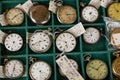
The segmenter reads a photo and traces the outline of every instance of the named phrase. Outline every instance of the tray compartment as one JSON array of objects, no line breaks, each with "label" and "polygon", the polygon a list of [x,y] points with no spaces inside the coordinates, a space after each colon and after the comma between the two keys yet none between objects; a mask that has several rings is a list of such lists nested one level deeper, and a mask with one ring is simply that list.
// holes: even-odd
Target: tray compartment
[{"label": "tray compartment", "polygon": [[[111,68],[110,63],[109,59],[110,61],[109,57],[110,59],[108,52],[93,52],[95,53],[92,52],[87,54],[91,55],[91,59],[90,60],[98,59],[102,60],[107,64],[108,70],[108,74],[106,78],[104,79],[107,80],[112,80],[111,75]],[[87,76],[86,71],[86,66],[88,62],[89,61],[85,61],[83,62],[84,64],[85,76],[85,80],[89,80],[91,79]],[[86,55],[86,53],[82,54],[85,55]],[[83,58],[83,60],[84,60],[84,59]]]},{"label": "tray compartment", "polygon": [[[107,41],[105,37],[103,36],[102,35],[100,39],[96,44],[92,44],[92,45],[87,43],[83,40],[83,36],[82,39],[82,48],[84,52],[90,51],[94,51],[92,52],[97,51],[103,51],[107,50]],[[101,24],[102,25],[89,25],[85,26],[84,25],[85,29],[89,27],[94,27],[100,30],[101,28],[102,30],[102,32],[101,33],[106,36],[106,31],[105,33],[106,30],[105,25]]]},{"label": "tray compartment", "polygon": [[[32,0],[32,2],[39,2],[41,4],[47,6],[45,7],[49,7],[49,0]],[[32,21],[28,15],[27,18],[27,25],[30,26],[37,26],[37,24]],[[53,22],[52,14],[54,14],[50,12],[50,16],[51,16],[49,21],[45,24],[43,25],[39,25],[42,26],[51,26]]]},{"label": "tray compartment", "polygon": [[[48,28],[43,28],[41,29],[41,28],[38,28],[36,29],[35,27],[34,29],[28,29],[28,31],[29,33],[34,33],[36,30],[47,30]],[[55,47],[53,46],[53,42],[52,42],[52,44],[49,50],[46,52],[41,54],[53,54],[53,48]],[[29,54],[39,54],[34,52],[30,49],[29,44],[27,44],[28,45],[28,52]],[[53,28],[50,27],[51,29]],[[51,31],[53,33],[53,31]],[[53,40],[52,40],[53,41]]]},{"label": "tray compartment", "polygon": [[[25,72],[27,67],[26,64],[26,57],[16,57],[18,58],[14,57],[8,57],[10,58],[6,57],[2,57],[1,60],[1,64],[0,65],[4,65],[3,62],[4,64],[4,59],[7,59],[5,58],[9,59],[13,60],[11,59],[16,59],[22,61],[22,62],[25,66]],[[18,80],[27,80],[27,74],[26,76],[19,78],[15,79]],[[0,78],[0,80],[11,80],[8,78],[4,78],[6,79]]]},{"label": "tray compartment", "polygon": [[[13,55],[11,56],[20,55],[26,55],[26,30],[24,29],[2,29],[2,31],[8,34],[12,33],[16,33],[20,35],[23,39],[23,45],[21,49],[19,51],[15,52],[8,51],[2,43],[1,46],[1,54],[2,56]],[[8,33],[9,32],[11,33]]]},{"label": "tray compartment", "polygon": [[[51,67],[52,71],[52,74],[49,80],[55,80],[55,73],[54,75],[55,72],[54,67],[55,69],[54,63],[55,65],[54,60],[54,56],[48,55],[49,56],[43,55],[39,56],[35,56],[32,58],[36,58],[38,62],[39,61],[44,61],[48,63]],[[29,75],[28,80],[31,80],[30,76]],[[29,69],[31,64],[30,63],[28,68]],[[30,57],[32,57],[31,55]],[[28,59],[28,61],[29,61],[29,60]]]},{"label": "tray compartment", "polygon": [[[22,3],[21,4],[25,3],[22,1],[11,1],[13,2],[8,1],[4,1],[2,2],[1,3],[1,14],[2,14],[6,11],[10,9],[15,8],[18,4]],[[24,12],[24,20],[22,24],[17,26],[21,27],[25,27],[26,25],[26,14]],[[6,25],[8,26],[4,26],[7,27],[12,27],[14,26]],[[1,24],[0,27],[2,27]],[[8,7],[8,5],[9,5],[9,6]]]},{"label": "tray compartment", "polygon": [[[72,52],[80,52],[80,37],[78,37],[76,38],[77,45],[76,45],[75,49]],[[63,27],[63,26],[56,26],[56,28],[54,28],[55,31],[54,32],[57,32],[56,29],[60,29],[64,31],[68,30],[69,28],[71,28],[72,26]],[[54,42],[55,43],[55,46],[54,47],[55,47],[55,53],[60,53],[60,51],[57,49],[57,47],[56,47],[56,42],[55,42],[56,40]],[[55,38],[59,35],[59,33],[58,34],[57,33]],[[61,32],[60,33],[61,33]]]},{"label": "tray compartment", "polygon": [[[78,8],[77,6],[79,6],[77,4],[78,0],[63,0],[63,5],[67,5],[71,6],[76,9],[77,12]],[[65,25],[67,24],[62,24],[58,21],[57,16],[58,15],[54,14],[54,19],[53,17],[54,21],[54,25]],[[71,24],[77,24],[79,22],[78,19],[79,21],[78,16],[78,11],[77,14],[77,18],[75,22]]]}]

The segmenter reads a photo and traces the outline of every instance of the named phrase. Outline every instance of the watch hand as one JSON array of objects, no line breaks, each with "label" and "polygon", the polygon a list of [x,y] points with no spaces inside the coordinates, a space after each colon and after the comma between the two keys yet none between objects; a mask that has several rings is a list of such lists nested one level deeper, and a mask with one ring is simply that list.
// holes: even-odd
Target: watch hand
[{"label": "watch hand", "polygon": [[20,13],[18,14],[16,14],[12,19],[12,20],[20,14],[22,14]]},{"label": "watch hand", "polygon": [[99,70],[99,68],[104,64],[102,64],[96,69]]},{"label": "watch hand", "polygon": [[97,70],[97,69],[91,66],[88,66],[95,70]]},{"label": "watch hand", "polygon": [[75,15],[73,14],[67,13],[66,15],[68,16],[69,15]]},{"label": "watch hand", "polygon": [[39,42],[35,42],[34,44],[38,44],[42,41],[37,41]]}]

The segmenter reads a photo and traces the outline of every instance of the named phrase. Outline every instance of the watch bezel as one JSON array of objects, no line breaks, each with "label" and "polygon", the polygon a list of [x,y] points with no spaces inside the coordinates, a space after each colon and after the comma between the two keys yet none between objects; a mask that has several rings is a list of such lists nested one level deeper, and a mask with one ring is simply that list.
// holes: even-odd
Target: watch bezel
[{"label": "watch bezel", "polygon": [[[95,7],[91,5],[88,5],[84,7],[81,11],[81,17],[83,22],[92,23],[97,22],[99,18],[100,15],[98,9]],[[82,15],[83,11],[86,7],[92,7],[96,9],[98,13],[98,15],[96,19],[97,20],[92,21],[88,21],[82,17],[84,16]]]},{"label": "watch bezel", "polygon": [[88,44],[93,45],[99,42],[101,37],[101,35],[99,29],[93,27],[89,27],[87,28],[86,29],[87,32],[87,29],[93,28],[97,30],[99,33],[99,37],[97,41],[93,43],[87,42],[84,37],[85,37],[83,33],[83,38],[84,42]]},{"label": "watch bezel", "polygon": [[119,3],[120,4],[119,2],[112,2],[111,4],[110,3],[106,9],[107,9],[107,15],[112,19],[118,21],[120,21],[120,20],[118,20],[111,18],[108,10],[109,10],[110,6],[114,4]]},{"label": "watch bezel", "polygon": [[[4,42],[3,42],[5,47],[8,51],[15,52],[21,50],[24,44],[22,36],[17,33],[11,33],[9,34],[5,37]],[[6,48],[5,43],[6,40],[9,35],[12,35],[10,34],[15,34],[21,37],[22,41],[22,45],[18,50],[14,51],[12,51]]]},{"label": "watch bezel", "polygon": [[[12,59],[12,60],[7,61],[3,68],[4,74],[7,78],[12,79],[14,79],[19,78],[23,76],[25,72],[25,67],[22,61],[16,59]],[[15,77],[10,77],[6,75],[6,69],[5,68],[9,62],[11,62],[12,61],[19,61],[17,62],[21,63],[22,67],[23,65],[23,70],[21,74],[19,76]]]},{"label": "watch bezel", "polygon": [[[73,24],[77,19],[77,13],[75,8],[71,6],[67,5],[63,5],[65,6],[61,6],[57,9],[57,13],[55,14],[57,14],[57,18],[60,23],[63,24]],[[63,22],[60,18],[59,16],[60,12],[61,9],[65,7],[70,7],[76,12],[75,17],[76,18],[72,21],[68,23]]]},{"label": "watch bezel", "polygon": [[[60,35],[59,33],[55,40],[55,43],[58,51],[59,49],[60,52],[64,52],[58,48],[56,42],[58,37],[64,33],[67,33],[71,35],[75,38],[75,44],[74,48],[70,51],[68,52],[71,52],[75,49],[77,45],[77,41],[75,36],[71,33],[66,31],[63,32],[60,33]],[[64,51],[67,52],[69,51]]]},{"label": "watch bezel", "polygon": [[[22,10],[19,8],[13,8],[9,9],[9,10],[5,12],[5,18],[8,24],[12,26],[18,26],[22,24],[24,20],[25,16],[23,10]],[[12,23],[8,20],[10,19],[6,17],[9,17],[7,15],[11,10],[15,10],[14,9],[20,10],[22,13],[23,17],[22,18],[21,23],[15,24],[16,23]]]},{"label": "watch bezel", "polygon": [[[30,38],[29,41],[29,46],[32,51],[36,53],[43,53],[47,52],[50,48],[52,44],[52,41],[51,36],[41,31],[39,32],[33,33]],[[35,50],[32,46],[30,42],[30,40],[32,37],[33,36],[37,34],[38,33],[43,33],[49,37],[50,41],[49,45],[45,50],[39,51]]]},{"label": "watch bezel", "polygon": [[[35,23],[39,25],[47,24],[51,17],[50,11],[48,10],[47,6],[39,3],[35,3],[30,9],[28,13],[29,13],[30,19]],[[36,7],[37,6],[41,6],[45,8],[46,8],[48,15],[45,15],[49,18],[45,19],[46,20],[41,22],[39,21],[37,22],[32,16],[32,9]],[[37,9],[36,11],[38,11]]]},{"label": "watch bezel", "polygon": [[35,80],[31,73],[31,70],[34,65],[34,64],[42,62],[48,65],[48,66],[50,70],[50,72],[47,78],[45,79],[48,80],[52,75],[52,68],[51,67],[47,62],[43,61],[36,61],[30,65],[29,70],[29,74],[31,79]]},{"label": "watch bezel", "polygon": [[97,60],[98,61],[102,61],[100,62],[104,63],[105,67],[106,65],[107,71],[107,72],[104,78],[103,79],[99,79],[101,80],[105,79],[107,77],[108,73],[108,67],[106,63],[105,62],[105,61],[98,59],[95,59],[91,60],[87,63],[86,68],[86,72],[87,76],[91,79],[94,79],[92,78],[91,77],[88,73],[87,68],[91,62],[96,61]]}]

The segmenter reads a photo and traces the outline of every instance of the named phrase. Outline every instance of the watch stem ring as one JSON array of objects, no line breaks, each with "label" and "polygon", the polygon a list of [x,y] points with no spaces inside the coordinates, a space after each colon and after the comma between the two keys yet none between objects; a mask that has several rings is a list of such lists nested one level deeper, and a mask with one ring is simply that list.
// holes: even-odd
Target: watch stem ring
[{"label": "watch stem ring", "polygon": [[35,62],[36,60],[36,58],[30,57],[29,58],[29,62],[30,64]]},{"label": "watch stem ring", "polygon": [[90,61],[91,55],[87,54],[86,54],[83,56],[84,60],[85,61]]},{"label": "watch stem ring", "polygon": [[113,55],[117,57],[120,57],[120,51],[115,51],[117,52],[113,52]]}]

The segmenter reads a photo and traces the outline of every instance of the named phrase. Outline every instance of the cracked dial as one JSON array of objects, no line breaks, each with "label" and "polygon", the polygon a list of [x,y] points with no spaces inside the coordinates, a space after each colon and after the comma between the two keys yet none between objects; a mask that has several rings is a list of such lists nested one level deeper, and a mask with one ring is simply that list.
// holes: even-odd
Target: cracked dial
[{"label": "cracked dial", "polygon": [[15,8],[11,9],[7,12],[5,16],[6,20],[9,25],[16,26],[22,24],[24,20],[24,14],[22,10],[18,8]]},{"label": "cracked dial", "polygon": [[84,21],[85,20],[87,22],[93,22],[97,21],[97,20],[99,16],[98,10],[94,7],[92,6],[87,6],[83,8],[81,15]]},{"label": "cracked dial", "polygon": [[52,44],[50,36],[47,34],[43,32],[38,32],[36,33],[35,33],[31,36],[29,41],[29,45],[32,51],[36,52],[37,53],[43,53],[47,51],[48,51],[51,46],[51,42]]},{"label": "cracked dial", "polygon": [[5,65],[4,69],[4,73],[7,78],[12,78],[10,79],[21,77],[23,76],[25,70],[24,69],[23,63],[21,61],[17,60],[12,60],[8,61]]},{"label": "cracked dial", "polygon": [[22,37],[18,34],[14,33],[10,34],[5,38],[4,44],[7,50],[12,51],[17,51],[21,49],[23,45],[23,41]]},{"label": "cracked dial", "polygon": [[51,76],[52,72],[51,68],[49,64],[43,61],[38,61],[34,63],[30,66],[29,73],[32,80],[48,80]]},{"label": "cracked dial", "polygon": [[76,46],[76,40],[74,36],[70,33],[64,32],[65,33],[61,33],[56,39],[56,45],[58,49],[58,50],[68,52],[70,52],[74,50]]},{"label": "cracked dial", "polygon": [[89,78],[93,80],[101,80],[105,79],[108,74],[108,68],[106,63],[101,60],[97,59],[93,60],[92,60],[89,62],[88,63],[86,67],[86,72]]},{"label": "cracked dial", "polygon": [[94,44],[98,42],[100,38],[100,34],[99,30],[93,27],[88,27],[90,28],[87,28],[85,33],[83,34],[83,38],[86,43],[90,44]]}]

